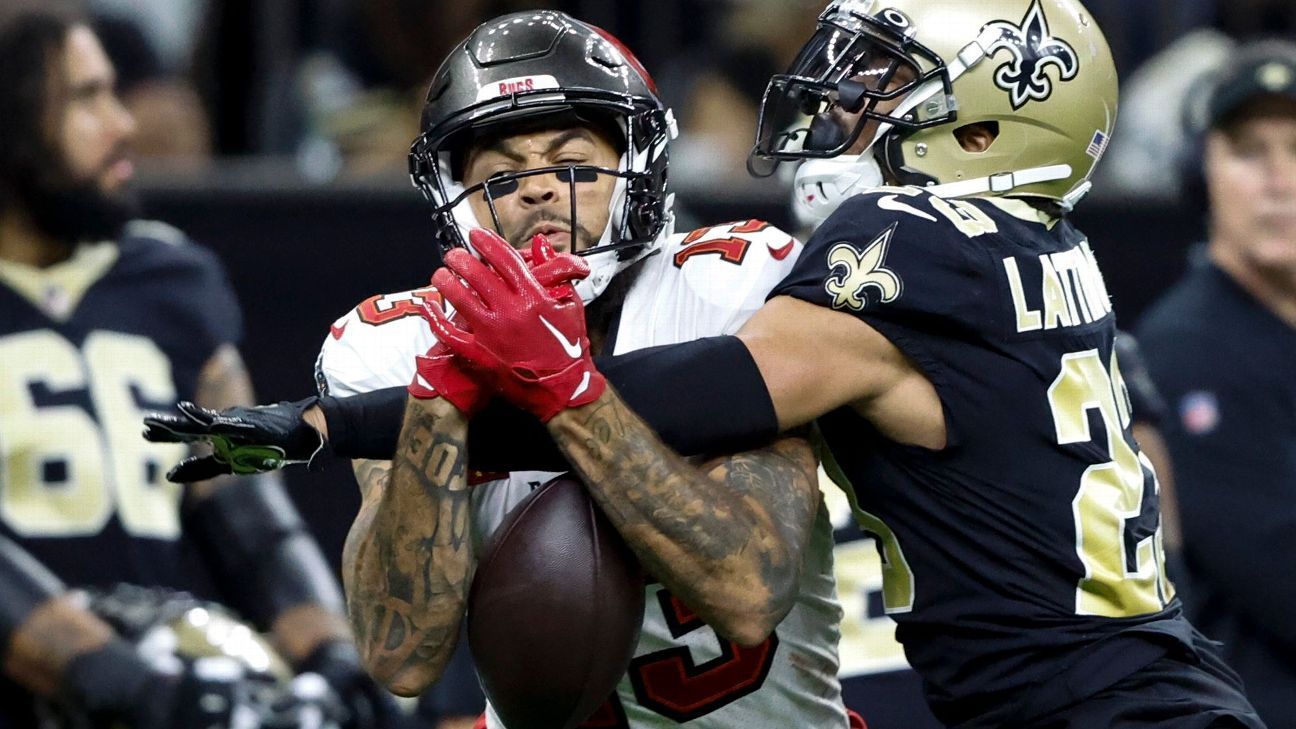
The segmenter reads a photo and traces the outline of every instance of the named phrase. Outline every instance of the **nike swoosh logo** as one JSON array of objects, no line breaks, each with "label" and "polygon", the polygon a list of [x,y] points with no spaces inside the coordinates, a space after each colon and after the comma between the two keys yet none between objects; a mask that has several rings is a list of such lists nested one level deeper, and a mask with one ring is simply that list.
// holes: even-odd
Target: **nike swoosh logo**
[{"label": "nike swoosh logo", "polygon": [[331,336],[336,340],[341,340],[349,323],[348,321],[339,326],[335,324],[330,327]]},{"label": "nike swoosh logo", "polygon": [[927,220],[931,222],[938,222],[936,217],[933,216],[898,200],[896,195],[892,194],[881,198],[877,203],[879,208],[890,211],[907,213]]},{"label": "nike swoosh logo", "polygon": [[794,246],[794,240],[789,240],[784,246],[777,248],[767,244],[767,247],[772,257],[777,261],[783,261],[789,256]]},{"label": "nike swoosh logo", "polygon": [[583,373],[583,378],[578,386],[569,398],[569,402],[573,401],[588,389],[591,381],[591,373],[587,371]]},{"label": "nike swoosh logo", "polygon": [[540,321],[560,344],[565,352],[574,359],[581,357],[582,351],[579,341],[574,342],[567,339],[566,336],[555,327],[541,315]]}]

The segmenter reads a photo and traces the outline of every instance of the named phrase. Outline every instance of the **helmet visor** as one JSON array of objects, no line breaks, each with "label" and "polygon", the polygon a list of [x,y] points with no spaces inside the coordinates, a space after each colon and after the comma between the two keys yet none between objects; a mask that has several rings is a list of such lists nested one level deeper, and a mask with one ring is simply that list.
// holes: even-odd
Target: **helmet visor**
[{"label": "helmet visor", "polygon": [[[593,230],[579,214],[589,186],[609,177],[631,182],[643,174],[590,165],[566,165],[497,174],[467,188],[458,196],[435,209],[434,214],[452,214],[460,205],[470,204],[474,198],[485,205],[489,217],[478,221],[482,225],[493,229],[516,248],[525,249],[534,235],[567,236],[569,249],[581,255],[619,247],[614,245],[599,245],[604,229]],[[525,193],[522,189],[531,178],[549,178],[566,188],[568,205],[559,207],[537,206],[528,214],[518,219],[505,222],[500,215],[499,205],[509,197]],[[613,238],[625,246],[643,242],[628,240],[628,236],[618,235]]]},{"label": "helmet visor", "polygon": [[895,39],[888,39],[865,23],[854,29],[832,22],[823,22],[786,73],[771,78],[762,103],[753,161],[771,171],[779,159],[830,158],[846,153],[856,144],[867,127],[886,122],[905,129],[918,126],[911,115],[893,113],[907,95],[935,74],[935,70],[924,73],[912,56],[915,49],[902,50]]}]

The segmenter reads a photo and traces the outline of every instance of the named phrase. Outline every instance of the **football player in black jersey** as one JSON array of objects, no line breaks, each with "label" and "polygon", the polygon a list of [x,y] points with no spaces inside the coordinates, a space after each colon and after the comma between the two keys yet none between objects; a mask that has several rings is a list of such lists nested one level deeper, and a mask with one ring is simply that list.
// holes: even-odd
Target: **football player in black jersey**
[{"label": "football player in black jersey", "polygon": [[[767,174],[778,160],[806,160],[798,187],[808,205],[823,205],[823,221],[792,274],[737,336],[761,376],[745,383],[740,356],[728,367],[698,366],[697,343],[595,364],[670,445],[690,454],[818,420],[830,474],[847,491],[862,529],[876,536],[884,561],[883,607],[896,619],[909,662],[922,674],[927,700],[942,723],[968,727],[1262,727],[1234,674],[1187,621],[1166,575],[1156,475],[1131,435],[1127,388],[1114,352],[1115,315],[1088,241],[1065,217],[1089,188],[1089,175],[1107,147],[1116,114],[1117,80],[1109,49],[1093,19],[1076,0],[891,0],[833,1],[790,71],[771,80],[764,103],[752,171]],[[513,377],[508,356],[492,366],[480,348],[529,336],[537,323],[518,316],[489,321],[460,312],[478,346],[460,348],[464,363],[494,377]],[[749,400],[769,403],[766,422],[739,422],[696,409],[694,388],[747,386]],[[592,429],[631,419],[607,393],[580,413]],[[514,292],[483,274],[473,291],[491,310],[515,309]],[[573,433],[551,433],[577,461],[583,449],[632,447]],[[640,472],[643,493],[670,493],[670,468]],[[720,534],[729,517],[702,504],[696,520]],[[330,432],[358,411],[324,402]],[[264,442],[283,442],[298,429],[260,427]],[[642,453],[623,453],[622,463],[643,463]],[[364,437],[344,448],[377,448]]]},{"label": "football player in black jersey", "polygon": [[[79,714],[139,727],[182,727],[186,715],[206,726],[220,717],[197,716],[192,707],[208,693],[220,694],[209,679],[152,665],[71,588],[108,588],[119,582],[191,590],[210,585],[272,637],[298,668],[325,676],[360,727],[396,709],[357,666],[334,577],[278,483],[202,483],[181,491],[161,479],[162,465],[184,453],[184,446],[146,444],[137,435],[141,409],[186,396],[222,407],[251,401],[249,381],[235,347],[241,322],[233,294],[215,257],[163,225],[134,225],[121,232],[132,212],[127,191],[132,174],[130,144],[135,125],[114,91],[114,70],[92,29],[81,19],[42,3],[6,12],[0,33],[0,239],[0,658],[0,727],[33,726],[33,696],[66,702]],[[211,579],[194,580],[182,558],[193,550]],[[237,709],[227,701],[224,721]]]}]

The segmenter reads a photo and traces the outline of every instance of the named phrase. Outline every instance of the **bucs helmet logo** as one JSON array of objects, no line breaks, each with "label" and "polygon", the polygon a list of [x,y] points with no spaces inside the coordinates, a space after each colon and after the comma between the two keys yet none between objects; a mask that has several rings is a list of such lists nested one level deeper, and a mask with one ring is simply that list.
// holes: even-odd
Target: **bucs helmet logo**
[{"label": "bucs helmet logo", "polygon": [[1079,58],[1073,47],[1064,40],[1052,37],[1040,0],[1033,0],[1020,26],[1007,21],[996,21],[987,25],[987,29],[997,30],[1001,35],[987,48],[987,57],[993,57],[1004,49],[1012,53],[1012,59],[995,70],[994,80],[996,85],[1010,94],[1013,109],[1018,110],[1031,101],[1044,101],[1052,95],[1054,81],[1046,74],[1050,65],[1057,68],[1062,83],[1075,78],[1079,71]]},{"label": "bucs helmet logo", "polygon": [[882,303],[889,303],[898,299],[903,290],[903,282],[894,272],[883,265],[895,228],[894,224],[880,235],[861,253],[853,246],[847,243],[838,244],[831,249],[828,256],[828,263],[833,274],[825,284],[825,290],[834,297],[832,306],[836,309],[848,308],[855,311],[863,311],[867,304],[864,291],[871,287],[877,289]]}]

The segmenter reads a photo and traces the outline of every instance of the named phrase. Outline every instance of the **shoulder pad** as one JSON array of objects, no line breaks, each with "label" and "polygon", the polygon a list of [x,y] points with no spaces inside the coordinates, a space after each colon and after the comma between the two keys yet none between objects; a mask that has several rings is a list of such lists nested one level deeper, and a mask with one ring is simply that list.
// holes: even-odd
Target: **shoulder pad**
[{"label": "shoulder pad", "polygon": [[429,300],[448,308],[435,289],[425,288],[414,290],[373,296],[363,301],[333,323],[321,349],[316,365],[316,380],[321,392],[336,396],[346,396],[382,388],[408,385],[414,374],[415,357],[424,353],[435,343],[435,338],[419,312],[423,302]]},{"label": "shoulder pad", "polygon": [[769,260],[782,261],[792,257],[799,244],[793,237],[769,223],[758,220],[748,220],[697,229],[687,234],[672,236],[665,248],[675,268],[684,268],[689,261],[709,259],[739,266],[752,262],[759,262]]},{"label": "shoulder pad", "polygon": [[998,222],[972,201],[942,199],[917,188],[881,188],[849,199],[820,226],[808,242],[793,274],[778,284],[777,292],[870,319],[887,318],[938,317],[978,327],[989,315],[984,304],[998,290],[989,248],[972,239],[997,236]]},{"label": "shoulder pad", "polygon": [[999,225],[994,216],[973,200],[943,199],[920,187],[908,186],[904,187],[879,187],[851,198],[829,219],[870,228],[879,228],[903,223],[905,229],[924,228],[961,239],[966,239],[999,232]]},{"label": "shoulder pad", "polygon": [[191,242],[189,237],[181,230],[166,222],[154,220],[132,220],[124,227],[124,237],[150,239],[178,247],[187,245]]},{"label": "shoulder pad", "polygon": [[684,236],[673,236],[662,251],[669,261],[663,261],[664,275],[677,277],[679,282],[675,297],[693,297],[703,308],[693,314],[717,323],[717,334],[741,325],[761,306],[774,286],[791,272],[803,249],[802,243],[786,232],[766,222],[750,220],[699,229]]}]

